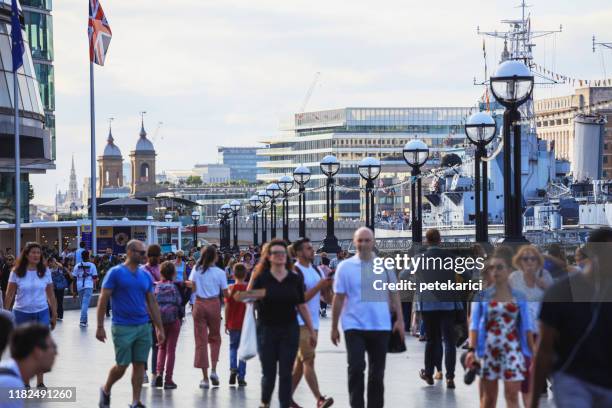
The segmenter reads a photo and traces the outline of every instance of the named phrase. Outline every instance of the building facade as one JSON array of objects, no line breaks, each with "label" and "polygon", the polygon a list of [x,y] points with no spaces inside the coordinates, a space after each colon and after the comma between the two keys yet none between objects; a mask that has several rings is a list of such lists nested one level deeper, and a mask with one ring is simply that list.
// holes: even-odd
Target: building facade
[{"label": "building facade", "polygon": [[200,176],[203,183],[227,183],[234,180],[231,175],[231,169],[229,166],[222,164],[196,164],[194,167],[193,172],[196,176]]},{"label": "building facade", "polygon": [[109,132],[106,145],[103,151],[103,155],[98,157],[98,164],[97,195],[102,196],[105,190],[111,188],[118,188],[124,186],[123,171],[123,159],[120,148],[115,144],[111,128]]},{"label": "building facade", "polygon": [[34,68],[38,82],[40,94],[44,108],[45,116],[45,123],[50,132],[53,160],[56,156],[55,105],[55,97],[54,68],[53,64],[54,58],[53,35],[52,0],[21,0],[20,3],[22,7],[27,38],[30,46]]},{"label": "building facade", "polygon": [[587,87],[575,89],[575,94],[558,97],[542,99],[534,101],[538,138],[553,142],[556,158],[575,162],[574,151],[575,127],[575,119],[578,113],[600,114],[605,120],[604,131],[602,169],[601,175],[605,179],[612,179],[612,87]]},{"label": "building facade", "polygon": [[218,154],[218,162],[230,168],[230,177],[231,181],[235,181],[242,180],[250,182],[256,182],[259,170],[257,167],[258,156],[257,155],[257,147],[234,147],[220,146],[217,148]]},{"label": "building facade", "polygon": [[[465,139],[463,123],[470,113],[470,107],[414,108],[348,108],[295,114],[287,125],[282,126],[280,134],[264,141],[268,147],[257,150],[257,154],[262,158],[257,167],[263,169],[263,173],[257,175],[258,180],[271,182],[284,175],[291,175],[296,167],[301,165],[309,167],[312,177],[306,188],[318,190],[307,192],[307,218],[320,219],[326,216],[325,182],[325,175],[320,171],[319,162],[325,155],[334,154],[342,164],[336,178],[337,189],[335,214],[337,218],[361,218],[360,201],[360,191],[356,189],[362,183],[356,167],[363,158],[371,156],[380,159],[382,166],[404,166],[405,174],[394,173],[394,176],[407,177],[410,171],[403,158],[402,149],[408,141],[417,138],[422,140],[430,147],[430,158],[426,166],[438,166],[441,156],[458,146],[463,146]],[[297,210],[290,210],[290,217],[297,217]],[[297,200],[290,200],[290,206],[297,206]]]},{"label": "building facade", "polygon": [[[23,58],[23,67],[18,70],[19,101],[20,115],[21,173],[20,177],[21,191],[21,222],[29,222],[29,173],[44,173],[48,170],[55,168],[51,136],[49,130],[46,126],[45,109],[41,98],[40,89],[32,57],[35,52],[36,43],[32,43],[32,53],[29,44],[30,34],[23,33],[24,41],[26,49]],[[0,221],[15,223],[15,177],[14,120],[13,83],[10,30],[11,26],[11,0],[0,0],[0,52],[1,56],[0,67]],[[24,13],[20,13],[20,19],[23,25],[24,19]]]}]

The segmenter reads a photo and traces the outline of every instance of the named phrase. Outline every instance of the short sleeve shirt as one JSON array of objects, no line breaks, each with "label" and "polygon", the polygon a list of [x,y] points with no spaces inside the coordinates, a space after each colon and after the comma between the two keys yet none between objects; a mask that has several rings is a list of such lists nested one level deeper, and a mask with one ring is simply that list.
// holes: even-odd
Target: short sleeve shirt
[{"label": "short sleeve shirt", "polygon": [[103,282],[102,289],[112,289],[111,301],[112,309],[112,323],[118,325],[141,325],[149,322],[149,317],[146,305],[146,299],[147,293],[153,292],[153,284],[152,280],[148,274],[142,267],[138,267],[133,273],[127,266],[120,264],[110,269]]},{"label": "short sleeve shirt", "polygon": [[226,273],[222,269],[213,266],[204,270],[200,267],[195,268],[190,272],[189,280],[195,283],[196,287],[196,291],[195,292],[196,296],[204,299],[208,298],[217,297],[224,290],[228,288]]},{"label": "short sleeve shirt", "polygon": [[395,272],[391,271],[378,275],[373,272],[373,262],[363,262],[357,255],[340,262],[336,271],[334,282],[334,293],[346,295],[345,300],[341,313],[341,322],[343,330],[354,330],[387,331],[391,330],[391,316],[389,308],[388,291],[372,293],[374,280],[381,280],[385,282],[396,282]]},{"label": "short sleeve shirt", "polygon": [[17,287],[13,309],[21,312],[30,313],[34,313],[42,311],[48,308],[46,289],[48,285],[52,285],[52,281],[51,272],[47,269],[43,277],[39,277],[36,270],[27,270],[24,277],[19,277],[13,270],[9,277],[9,283],[15,283]]},{"label": "short sleeve shirt", "polygon": [[297,324],[297,315],[296,306],[304,303],[304,282],[301,276],[295,272],[290,271],[284,279],[279,282],[272,274],[269,270],[264,270],[253,282],[252,289],[265,289],[266,293],[265,297],[257,301],[257,309],[259,322],[268,326],[288,326],[292,324]]},{"label": "short sleeve shirt", "polygon": [[[305,291],[309,291],[319,283],[323,279],[322,275],[315,269],[313,265],[306,266],[296,263],[295,268],[302,272],[304,281]],[[307,303],[308,308],[311,316],[313,328],[317,331],[319,328],[319,321],[320,299],[320,292],[317,292]],[[304,322],[298,314],[298,321],[301,326],[303,326]]]},{"label": "short sleeve shirt", "polygon": [[73,270],[72,274],[76,281],[77,291],[80,291],[81,289],[92,288],[94,287],[93,277],[97,277],[98,273],[95,264],[88,262],[81,262],[76,264]]}]

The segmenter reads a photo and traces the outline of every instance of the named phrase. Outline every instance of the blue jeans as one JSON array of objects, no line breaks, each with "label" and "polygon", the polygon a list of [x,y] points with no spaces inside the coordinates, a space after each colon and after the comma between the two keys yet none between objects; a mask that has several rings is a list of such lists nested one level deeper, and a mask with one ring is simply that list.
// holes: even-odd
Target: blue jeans
[{"label": "blue jeans", "polygon": [[48,308],[41,311],[32,313],[22,312],[18,310],[13,310],[16,325],[19,325],[27,323],[39,323],[46,326],[50,326],[50,312]]},{"label": "blue jeans", "polygon": [[241,334],[241,330],[229,330],[230,344],[230,370],[237,371],[239,379],[244,379],[246,374],[246,361],[242,360],[238,360],[237,355]]},{"label": "blue jeans", "polygon": [[80,323],[87,323],[88,319],[88,315],[87,315],[91,297],[93,290],[92,288],[83,288],[78,291],[79,298],[81,305],[81,310]]},{"label": "blue jeans", "polygon": [[559,372],[553,373],[553,392],[555,404],[559,408],[585,408],[608,407],[612,406],[612,390],[582,380],[570,374]]}]

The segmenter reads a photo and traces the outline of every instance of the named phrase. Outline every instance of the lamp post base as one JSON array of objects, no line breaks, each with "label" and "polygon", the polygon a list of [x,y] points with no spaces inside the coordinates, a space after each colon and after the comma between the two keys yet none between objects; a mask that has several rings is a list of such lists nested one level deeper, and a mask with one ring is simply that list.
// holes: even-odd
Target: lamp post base
[{"label": "lamp post base", "polygon": [[338,253],[341,249],[341,247],[339,246],[337,238],[333,235],[332,236],[328,236],[324,238],[323,244],[317,252]]},{"label": "lamp post base", "polygon": [[512,236],[508,235],[503,237],[500,241],[501,244],[513,246],[528,244],[530,244],[530,243],[523,235],[517,236]]}]

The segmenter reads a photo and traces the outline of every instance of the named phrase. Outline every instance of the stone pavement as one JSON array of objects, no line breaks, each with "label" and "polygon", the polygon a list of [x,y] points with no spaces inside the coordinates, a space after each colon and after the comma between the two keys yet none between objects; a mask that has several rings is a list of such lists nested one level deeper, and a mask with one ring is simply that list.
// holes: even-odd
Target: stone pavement
[{"label": "stone pavement", "polygon": [[[247,365],[247,387],[229,387],[228,336],[223,334],[220,360],[217,371],[221,378],[221,387],[202,391],[198,386],[202,373],[193,367],[193,351],[194,347],[192,318],[189,312],[179,338],[174,378],[179,388],[165,391],[144,385],[141,401],[148,407],[212,407],[227,408],[258,407],[259,397],[260,365],[257,358],[250,360]],[[44,405],[53,408],[71,408],[97,407],[98,391],[114,361],[113,347],[111,338],[104,344],[95,340],[95,309],[91,307],[89,311],[90,327],[83,329],[78,327],[79,311],[66,311],[64,322],[59,322],[53,336],[59,347],[59,354],[53,371],[45,376],[45,384],[50,387],[69,386],[77,388],[77,403],[48,403]],[[385,398],[387,407],[478,407],[478,393],[477,382],[467,387],[462,381],[463,370],[458,363],[455,391],[446,389],[443,381],[437,381],[434,386],[428,387],[418,376],[418,370],[422,367],[424,344],[413,337],[407,337],[407,353],[388,355],[385,377]],[[346,360],[343,339],[339,347],[334,347],[329,338],[331,318],[321,319],[316,365],[321,392],[335,399],[334,407],[349,408],[347,387]],[[131,399],[131,389],[128,369],[127,375],[114,386],[112,394],[112,407],[126,407]],[[315,401],[303,379],[295,394],[295,400],[305,407],[315,407]],[[502,387],[498,406],[504,407]],[[553,407],[551,401],[542,403],[541,407]],[[107,333],[110,337],[110,321],[106,320]],[[278,407],[275,394],[272,407]],[[26,406],[43,406],[36,404],[29,404]]]}]

